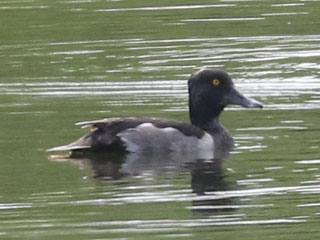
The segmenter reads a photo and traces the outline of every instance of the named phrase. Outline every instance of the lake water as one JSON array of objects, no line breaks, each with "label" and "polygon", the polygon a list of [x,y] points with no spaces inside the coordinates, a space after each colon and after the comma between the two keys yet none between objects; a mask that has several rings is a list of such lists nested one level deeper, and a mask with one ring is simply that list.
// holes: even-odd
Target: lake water
[{"label": "lake water", "polygon": [[[116,239],[232,239],[319,239],[320,201],[320,131],[319,127],[320,105],[320,57],[319,0],[284,1],[254,0],[189,1],[96,0],[53,1],[35,0],[0,1],[0,184],[0,239]],[[222,122],[232,133],[237,145],[230,159],[224,164],[223,173],[217,175],[210,172],[210,165],[194,169],[174,169],[158,172],[146,167],[125,176],[118,173],[123,165],[115,161],[93,166],[85,162],[55,161],[49,160],[48,148],[73,141],[89,131],[75,126],[75,122],[118,116],[153,116],[188,121],[186,81],[191,74],[203,67],[221,68],[229,73],[240,91],[264,103],[264,110],[248,110],[231,106],[223,113]]]}]

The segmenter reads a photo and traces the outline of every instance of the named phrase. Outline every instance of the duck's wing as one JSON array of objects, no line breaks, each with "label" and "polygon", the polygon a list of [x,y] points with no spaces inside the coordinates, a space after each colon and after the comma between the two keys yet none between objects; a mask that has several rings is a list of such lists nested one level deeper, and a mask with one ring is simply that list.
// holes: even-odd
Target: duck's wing
[{"label": "duck's wing", "polygon": [[190,124],[182,122],[164,119],[150,118],[110,118],[106,119],[82,122],[75,124],[84,127],[91,127],[91,133],[82,137],[74,142],[67,145],[60,146],[49,149],[48,151],[74,151],[79,150],[96,152],[101,151],[132,152],[148,150],[157,151],[189,149],[193,146],[208,146],[208,149],[213,150],[213,140],[211,136],[200,129]]},{"label": "duck's wing", "polygon": [[106,118],[104,119],[94,120],[78,122],[74,124],[77,126],[81,126],[81,128],[85,128],[89,127],[92,128],[98,126],[105,126],[113,124],[111,123],[119,122],[123,122],[124,120],[131,119],[135,119],[133,118]]},{"label": "duck's wing", "polygon": [[49,152],[56,151],[63,151],[86,150],[98,151],[101,150],[106,151],[110,150],[110,151],[114,150],[121,151],[125,150],[120,138],[117,134],[128,129],[129,128],[133,128],[141,124],[141,120],[139,121],[133,118],[107,118],[107,119],[79,122],[75,124],[84,128],[91,127],[91,133],[82,137],[74,142],[69,144],[55,147],[48,149]]}]

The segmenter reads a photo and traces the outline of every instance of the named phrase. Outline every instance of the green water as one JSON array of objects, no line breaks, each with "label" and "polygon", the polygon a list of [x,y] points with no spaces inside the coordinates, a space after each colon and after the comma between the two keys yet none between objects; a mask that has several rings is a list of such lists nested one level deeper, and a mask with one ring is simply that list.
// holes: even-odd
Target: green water
[{"label": "green water", "polygon": [[[136,0],[110,1],[106,0],[74,1],[15,0],[0,2],[0,154],[0,239],[226,239],[230,238],[245,239],[319,239],[320,195],[319,111],[320,101],[320,56],[319,1],[148,1]],[[199,196],[193,192],[199,180],[189,170],[153,175],[148,171],[132,176],[106,180],[94,178],[94,171],[90,166],[76,162],[60,162],[48,160],[47,148],[70,142],[88,132],[75,126],[74,122],[119,116],[154,116],[188,121],[186,81],[189,75],[203,67],[221,68],[229,72],[240,91],[264,103],[264,110],[246,110],[231,106],[223,113],[222,121],[234,136],[237,147],[225,165],[223,178],[209,178],[206,184],[216,190]],[[111,171],[119,166],[105,164],[102,170]]]}]

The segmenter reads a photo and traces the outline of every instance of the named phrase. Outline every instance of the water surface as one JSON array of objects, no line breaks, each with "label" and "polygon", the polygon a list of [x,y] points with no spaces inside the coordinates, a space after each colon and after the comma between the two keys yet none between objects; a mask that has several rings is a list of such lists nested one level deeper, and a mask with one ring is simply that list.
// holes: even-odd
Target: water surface
[{"label": "water surface", "polygon": [[[19,0],[0,2],[1,37],[0,42],[0,163],[0,238],[9,239],[225,239],[236,236],[240,239],[314,239],[318,239],[320,207],[319,137],[320,69],[320,33],[318,27],[318,1],[199,1],[104,1],[61,1]],[[84,161],[64,162],[50,161],[45,149],[72,141],[88,131],[74,126],[75,122],[118,116],[153,116],[188,121],[186,81],[191,74],[203,67],[222,68],[229,72],[240,92],[264,102],[264,110],[246,110],[232,106],[228,107],[222,117],[223,124],[232,132],[237,146],[221,172],[211,171],[216,168],[210,163],[199,163],[191,168],[173,169],[166,171],[143,168],[130,174],[119,174],[120,162],[106,162],[93,166]]]}]

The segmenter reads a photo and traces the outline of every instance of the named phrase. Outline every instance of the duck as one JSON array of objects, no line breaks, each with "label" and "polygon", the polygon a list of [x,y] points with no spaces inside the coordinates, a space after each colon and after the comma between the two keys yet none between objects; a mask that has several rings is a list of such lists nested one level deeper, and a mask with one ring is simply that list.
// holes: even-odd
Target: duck
[{"label": "duck", "polygon": [[189,106],[189,113],[190,123],[174,120],[161,118],[145,117],[140,118],[132,117],[128,117],[120,118],[116,117],[76,123],[79,126],[92,128],[90,133],[69,144],[51,148],[46,151],[52,152],[69,151],[71,156],[82,154],[109,153],[113,153],[117,152],[127,154],[134,153],[137,159],[137,153],[142,154],[151,153],[155,156],[161,156],[164,152],[169,153],[172,160],[182,156],[186,158],[203,159],[225,158],[234,149],[234,141],[230,133],[220,122],[220,116],[225,107],[229,105],[239,105],[245,108],[262,108],[263,104],[256,100],[245,96],[237,90],[230,76],[225,71],[218,69],[202,69],[190,75],[188,82]]}]

